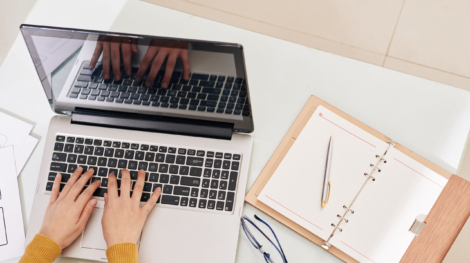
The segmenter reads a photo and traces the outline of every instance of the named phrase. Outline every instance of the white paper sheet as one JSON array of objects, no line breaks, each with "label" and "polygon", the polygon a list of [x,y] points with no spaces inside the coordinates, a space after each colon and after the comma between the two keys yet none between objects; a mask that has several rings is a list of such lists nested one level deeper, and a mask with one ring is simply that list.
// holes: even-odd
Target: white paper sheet
[{"label": "white paper sheet", "polygon": [[38,139],[35,138],[31,136],[27,136],[27,137],[21,149],[19,154],[16,158],[16,162],[17,176],[19,175],[26,163],[32,153],[38,142]]},{"label": "white paper sheet", "polygon": [[12,146],[0,148],[0,166],[2,170],[0,174],[0,217],[3,217],[0,220],[0,261],[22,256],[24,252],[25,235],[23,221],[19,191],[15,165],[14,151]]},{"label": "white paper sheet", "polygon": [[[19,174],[29,156],[32,152],[32,150],[28,153],[28,149],[35,148],[31,146],[34,140],[28,137],[33,127],[34,126],[30,124],[15,118],[7,114],[0,112],[0,148],[8,146],[13,146],[14,155],[15,159],[15,167]],[[28,143],[24,153],[19,157],[24,144]],[[18,159],[19,160],[25,163],[18,163]]]}]

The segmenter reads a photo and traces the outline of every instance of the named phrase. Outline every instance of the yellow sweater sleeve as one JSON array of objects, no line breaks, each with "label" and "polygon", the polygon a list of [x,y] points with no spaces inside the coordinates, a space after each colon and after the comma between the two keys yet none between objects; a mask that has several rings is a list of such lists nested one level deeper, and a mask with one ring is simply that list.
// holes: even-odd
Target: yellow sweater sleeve
[{"label": "yellow sweater sleeve", "polygon": [[[26,248],[23,256],[18,263],[51,263],[60,255],[62,251],[59,245],[54,241],[46,236],[37,233],[31,242]],[[106,250],[106,253],[109,263],[138,263],[138,248],[136,244],[132,243],[120,243],[122,244],[117,244],[110,247]]]},{"label": "yellow sweater sleeve", "polygon": [[18,263],[51,263],[60,255],[62,251],[59,245],[54,241],[46,236],[40,234],[36,234],[36,235],[31,242],[26,248],[23,256]]},{"label": "yellow sweater sleeve", "polygon": [[138,248],[136,244],[132,243],[120,243],[107,248],[106,252],[107,258],[109,263],[138,263]]}]

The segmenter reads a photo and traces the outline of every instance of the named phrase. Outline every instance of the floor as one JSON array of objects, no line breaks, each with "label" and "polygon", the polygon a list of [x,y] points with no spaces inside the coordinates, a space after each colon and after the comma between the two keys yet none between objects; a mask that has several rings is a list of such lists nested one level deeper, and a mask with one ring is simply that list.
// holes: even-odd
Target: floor
[{"label": "floor", "polygon": [[222,0],[143,0],[202,17],[239,27],[321,50],[428,79],[464,89],[470,90],[470,17],[470,2],[463,0],[364,0],[348,1],[334,0],[330,1],[314,0],[240,0],[236,1]]}]

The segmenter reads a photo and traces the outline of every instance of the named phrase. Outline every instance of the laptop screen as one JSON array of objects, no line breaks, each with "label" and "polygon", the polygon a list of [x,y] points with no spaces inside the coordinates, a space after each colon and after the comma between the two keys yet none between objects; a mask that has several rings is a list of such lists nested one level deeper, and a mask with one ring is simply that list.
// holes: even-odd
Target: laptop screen
[{"label": "laptop screen", "polygon": [[28,25],[22,25],[21,30],[45,93],[53,111],[62,114],[72,114],[77,108],[156,115],[169,117],[212,121],[232,124],[234,132],[250,132],[254,131],[249,91],[242,46],[238,44],[118,33]]}]

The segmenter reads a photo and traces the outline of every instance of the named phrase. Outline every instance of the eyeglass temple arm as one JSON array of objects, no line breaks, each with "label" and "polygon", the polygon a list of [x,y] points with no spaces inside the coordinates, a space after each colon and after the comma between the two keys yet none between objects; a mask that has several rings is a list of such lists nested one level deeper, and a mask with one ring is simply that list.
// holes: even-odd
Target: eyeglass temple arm
[{"label": "eyeglass temple arm", "polygon": [[[267,226],[270,230],[275,238],[279,246],[280,251],[278,251],[282,254],[284,262],[287,263],[287,260],[281,245],[275,233],[271,227],[264,221],[255,214],[254,216],[255,218],[256,219]],[[276,247],[272,241],[265,235],[266,238]],[[264,233],[263,234],[264,236]]]}]

